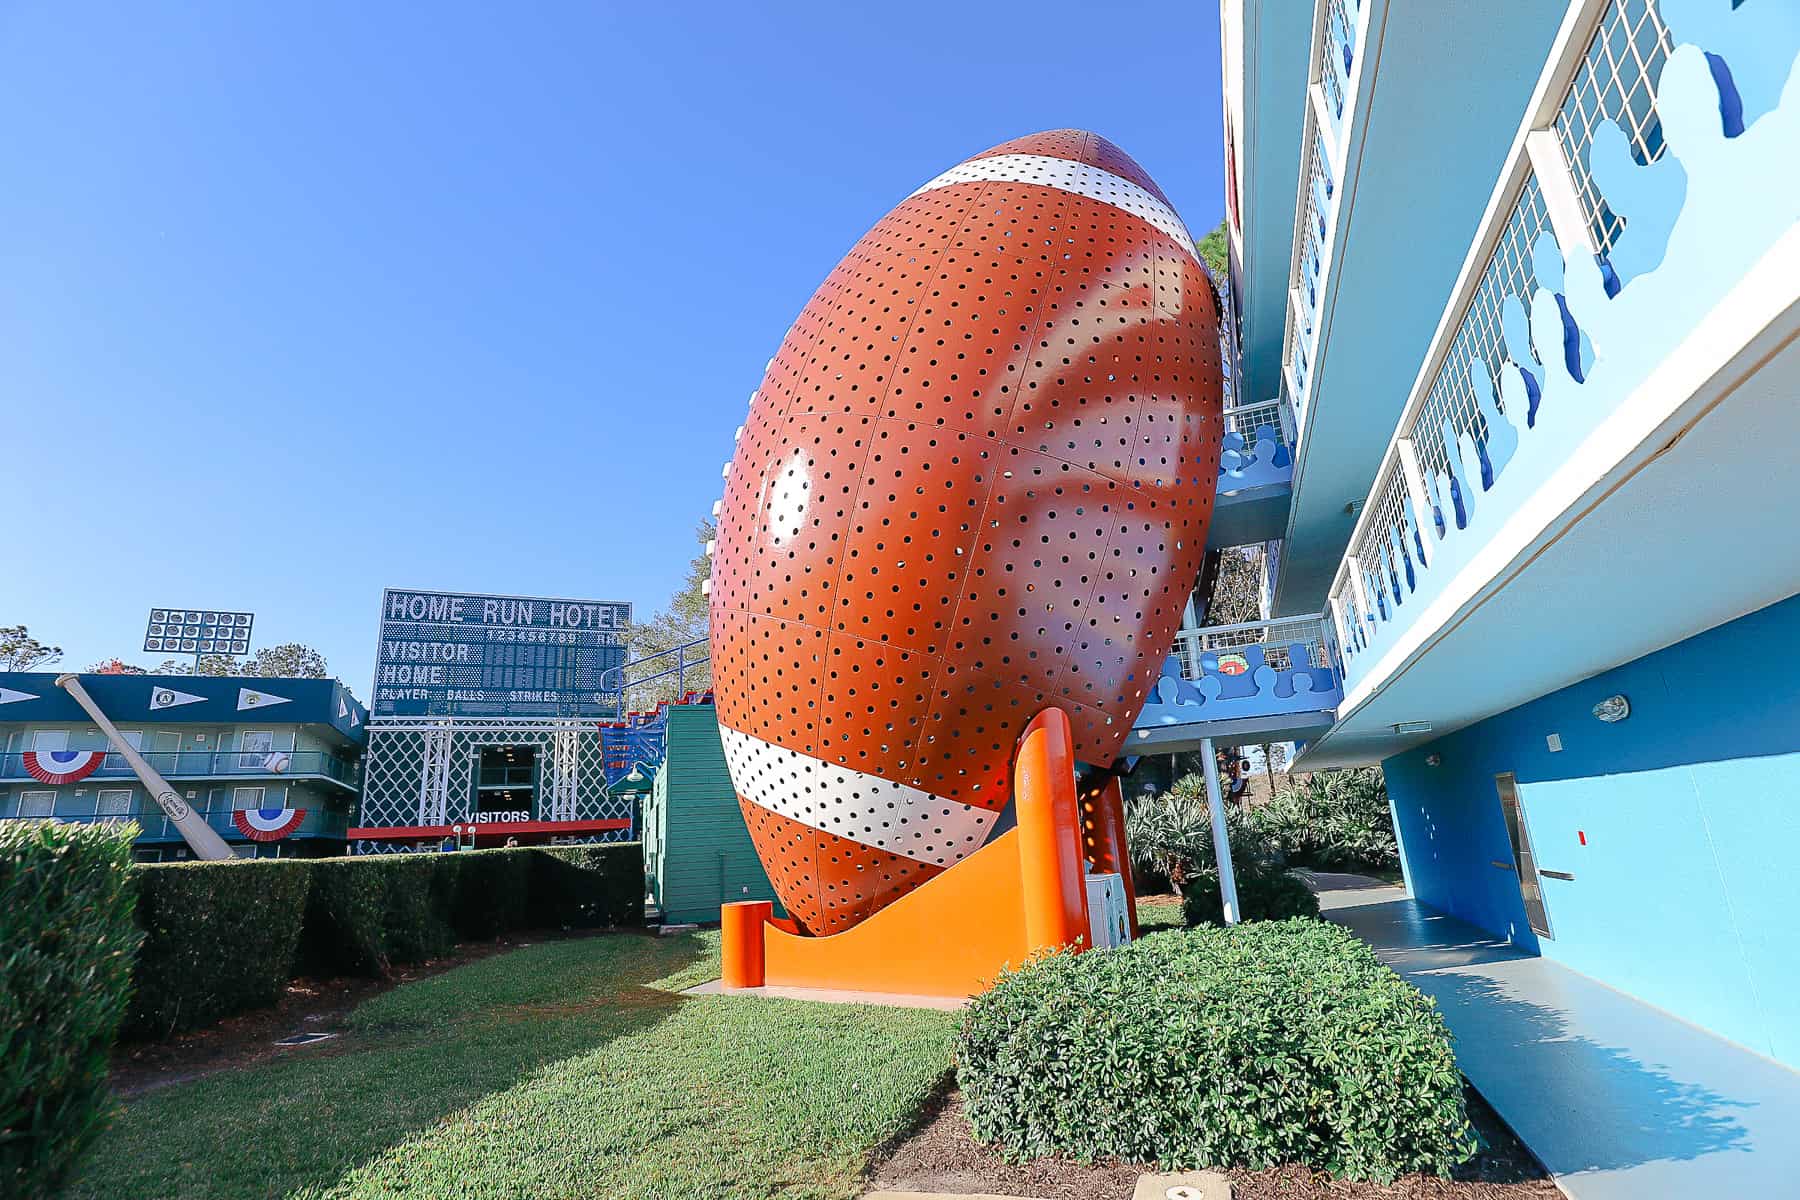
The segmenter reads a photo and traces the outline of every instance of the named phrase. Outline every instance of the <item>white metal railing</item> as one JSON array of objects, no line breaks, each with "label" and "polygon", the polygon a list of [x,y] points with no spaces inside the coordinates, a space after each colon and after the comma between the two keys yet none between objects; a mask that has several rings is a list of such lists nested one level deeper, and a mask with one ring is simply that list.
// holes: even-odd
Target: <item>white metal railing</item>
[{"label": "white metal railing", "polygon": [[1597,26],[1552,125],[1569,166],[1597,251],[1608,252],[1623,228],[1623,221],[1608,208],[1589,171],[1588,152],[1595,131],[1603,121],[1612,121],[1624,132],[1633,157],[1642,165],[1659,159],[1665,148],[1653,98],[1663,66],[1674,46],[1669,32],[1652,0],[1628,0],[1610,5]]},{"label": "white metal railing", "polygon": [[1277,444],[1293,448],[1293,418],[1280,398],[1257,403],[1228,406],[1222,411],[1224,433],[1237,433],[1243,436],[1247,444],[1259,443],[1259,430],[1269,430]]},{"label": "white metal railing", "polygon": [[1361,15],[1361,0],[1327,0],[1322,33],[1317,50],[1317,70],[1328,113],[1333,122],[1334,135],[1340,132],[1345,109],[1356,48],[1358,21]]},{"label": "white metal railing", "polygon": [[[1550,354],[1571,358],[1578,378],[1586,346],[1533,346],[1527,303],[1539,289],[1533,255],[1547,234],[1565,254],[1583,248],[1603,257],[1624,225],[1601,198],[1586,164],[1594,132],[1605,120],[1618,124],[1640,164],[1662,154],[1661,128],[1653,91],[1671,47],[1668,32],[1651,0],[1597,0],[1586,37],[1566,27],[1561,73],[1547,70],[1518,137],[1377,475],[1330,590],[1328,610],[1346,662],[1353,661],[1377,628],[1404,607],[1437,542],[1466,525],[1473,506],[1523,432],[1536,424],[1540,363]],[[1527,411],[1508,411],[1508,395]],[[1496,460],[1494,437],[1506,439]],[[1502,384],[1515,369],[1517,387]]]},{"label": "white metal railing", "polygon": [[1174,649],[1184,677],[1190,680],[1198,680],[1204,672],[1203,659],[1206,654],[1228,653],[1249,646],[1261,646],[1268,665],[1277,670],[1287,670],[1298,664],[1292,663],[1291,648],[1295,644],[1305,645],[1312,667],[1331,666],[1326,650],[1322,618],[1316,614],[1270,620],[1183,630],[1178,633]]},{"label": "white metal railing", "polygon": [[1303,408],[1309,387],[1311,355],[1317,327],[1317,316],[1326,233],[1330,226],[1330,204],[1336,191],[1313,112],[1309,105],[1305,122],[1305,149],[1291,251],[1289,282],[1290,300],[1285,328],[1283,354],[1296,391],[1296,408]]},{"label": "white metal railing", "polygon": [[1484,447],[1489,435],[1470,371],[1477,367],[1497,386],[1501,368],[1509,357],[1505,343],[1506,299],[1510,296],[1521,302],[1519,316],[1523,318],[1523,300],[1533,295],[1536,285],[1531,248],[1549,226],[1543,197],[1534,175],[1526,172],[1507,221],[1464,312],[1448,350],[1414,422],[1415,442],[1427,478],[1451,475],[1451,448],[1465,434]]}]

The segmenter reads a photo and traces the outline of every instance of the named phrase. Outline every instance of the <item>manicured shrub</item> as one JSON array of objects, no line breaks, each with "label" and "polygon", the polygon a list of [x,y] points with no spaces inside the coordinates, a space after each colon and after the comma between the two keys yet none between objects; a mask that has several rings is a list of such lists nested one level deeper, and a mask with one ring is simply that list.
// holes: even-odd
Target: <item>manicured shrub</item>
[{"label": "manicured shrub", "polygon": [[[1284,869],[1252,860],[1233,865],[1240,921],[1280,920],[1297,917],[1319,917],[1320,906],[1316,895],[1298,878]],[[1182,888],[1184,919],[1188,925],[1223,924],[1223,906],[1217,868],[1190,877]]]},{"label": "manicured shrub", "polygon": [[642,925],[645,894],[643,848],[641,842],[539,848],[533,858],[530,886],[530,924],[550,928],[589,928]]},{"label": "manicured shrub", "polygon": [[592,928],[643,923],[643,869],[640,843],[591,846],[529,848],[337,858],[183,863],[140,867],[143,890],[137,921],[149,935],[137,963],[129,1029],[136,1036],[161,1037],[274,1001],[294,973],[384,975],[393,967],[448,954],[459,938],[488,938],[523,927]]},{"label": "manicured shrub", "polygon": [[135,897],[129,863],[137,826],[8,820],[0,823],[0,1196],[37,1197],[50,1193],[103,1125],[107,1107],[106,1081],[109,1051],[129,1000],[132,957],[140,936],[132,920]]},{"label": "manicured shrub", "polygon": [[448,857],[457,860],[454,899],[450,917],[457,936],[468,939],[484,939],[525,926],[534,849],[496,849],[457,853]]},{"label": "manicured shrub", "polygon": [[303,929],[299,969],[315,976],[358,975],[381,976],[389,964],[384,921],[389,892],[387,874],[379,868],[384,859],[342,857],[310,860],[311,887]]},{"label": "manicured shrub", "polygon": [[385,856],[365,864],[383,874],[386,884],[382,928],[383,947],[388,963],[415,963],[447,953],[457,941],[450,919],[462,854],[421,853]]},{"label": "manicured shrub", "polygon": [[1413,1170],[1445,1174],[1474,1150],[1447,1028],[1431,1002],[1378,962],[1368,947],[1327,921],[1296,920],[1156,933],[1121,949],[1046,956],[1005,974],[966,1010],[960,1034],[957,1074],[975,1135],[1016,1161],[1053,1153],[1089,1162],[1104,1155],[1176,1169],[1238,1165],[1258,1168],[1298,1162],[1348,1177],[1386,1180]]},{"label": "manicured shrub", "polygon": [[230,1014],[273,1003],[293,974],[310,887],[310,863],[304,860],[235,860],[142,865],[136,869],[140,889],[136,920],[146,936],[137,959],[128,1029],[134,1034],[153,1038],[199,1027]]}]

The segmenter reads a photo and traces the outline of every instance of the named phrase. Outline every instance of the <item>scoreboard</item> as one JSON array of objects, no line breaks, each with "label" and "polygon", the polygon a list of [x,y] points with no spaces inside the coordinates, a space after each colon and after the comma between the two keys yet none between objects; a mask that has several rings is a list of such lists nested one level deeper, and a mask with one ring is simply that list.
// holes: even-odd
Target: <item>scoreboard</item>
[{"label": "scoreboard", "polygon": [[619,693],[603,691],[603,676],[626,661],[625,635],[631,623],[630,603],[388,589],[383,592],[381,625],[371,709],[375,716],[606,717],[616,715]]}]

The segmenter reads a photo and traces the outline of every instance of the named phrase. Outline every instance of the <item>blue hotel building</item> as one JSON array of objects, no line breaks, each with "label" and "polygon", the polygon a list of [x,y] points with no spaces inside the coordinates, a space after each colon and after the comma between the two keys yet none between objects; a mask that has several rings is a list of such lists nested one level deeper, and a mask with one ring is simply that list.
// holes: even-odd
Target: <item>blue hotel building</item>
[{"label": "blue hotel building", "polygon": [[[360,790],[368,713],[343,685],[333,680],[139,675],[81,674],[78,680],[131,746],[244,858],[344,854],[349,818]],[[173,861],[191,857],[187,846],[125,761],[74,699],[56,685],[56,673],[0,673],[0,819],[26,817],[77,821],[130,820],[141,827],[135,850],[140,862]]]},{"label": "blue hotel building", "polygon": [[[1271,540],[1265,621],[1220,629],[1191,623],[1133,735],[1144,752],[1291,738],[1300,771],[1380,763],[1390,788],[1414,930],[1457,930],[1397,961],[1546,963],[1750,1052],[1743,1060],[1800,1067],[1800,688],[1792,664],[1800,640],[1800,222],[1800,5],[1788,0],[1509,0],[1506,4],[1223,0],[1222,13],[1234,410],[1269,408],[1281,479],[1239,542]],[[1544,1040],[1520,1035],[1510,1055]]]}]

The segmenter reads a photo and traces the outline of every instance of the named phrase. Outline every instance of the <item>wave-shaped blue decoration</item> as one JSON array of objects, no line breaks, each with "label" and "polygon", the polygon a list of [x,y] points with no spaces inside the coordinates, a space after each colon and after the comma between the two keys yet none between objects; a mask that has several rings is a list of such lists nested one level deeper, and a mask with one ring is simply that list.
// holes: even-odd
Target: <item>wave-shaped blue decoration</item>
[{"label": "wave-shaped blue decoration", "polygon": [[[1427,600],[1457,574],[1497,529],[1629,396],[1774,243],[1800,223],[1800,190],[1792,176],[1800,155],[1800,4],[1775,0],[1662,0],[1660,10],[1678,44],[1665,63],[1654,102],[1666,153],[1648,166],[1634,161],[1623,131],[1602,122],[1590,142],[1589,165],[1596,186],[1623,227],[1606,257],[1568,252],[1547,232],[1531,248],[1537,287],[1529,298],[1507,293],[1501,299],[1501,365],[1496,380],[1477,356],[1466,369],[1487,433],[1483,441],[1446,423],[1429,435],[1440,439],[1447,470],[1427,472],[1423,482],[1431,520],[1420,521],[1407,504],[1396,525],[1375,535],[1385,559],[1391,546],[1416,541],[1420,562],[1406,565],[1407,592]],[[1363,578],[1371,612],[1344,596],[1346,676],[1378,660],[1399,629],[1399,574],[1364,563]]]}]

